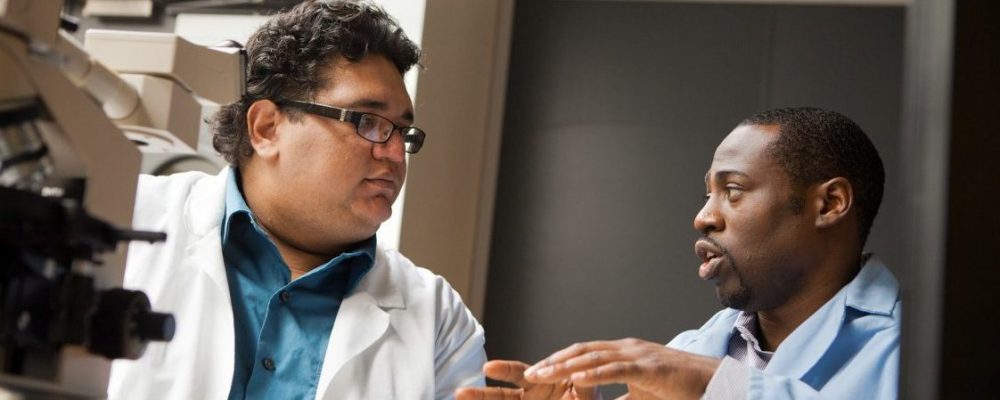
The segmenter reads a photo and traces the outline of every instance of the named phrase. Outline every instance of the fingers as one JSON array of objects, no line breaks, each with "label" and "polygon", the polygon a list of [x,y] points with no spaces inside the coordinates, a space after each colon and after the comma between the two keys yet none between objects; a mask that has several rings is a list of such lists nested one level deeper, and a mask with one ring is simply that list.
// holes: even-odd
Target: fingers
[{"label": "fingers", "polygon": [[523,390],[519,389],[492,387],[486,387],[484,388],[462,388],[455,391],[455,400],[522,400]]},{"label": "fingers", "polygon": [[518,361],[498,360],[494,360],[486,363],[483,368],[484,374],[491,379],[501,381],[508,382],[520,387],[524,387],[530,384],[524,378],[524,371],[528,368],[527,364]]},{"label": "fingers", "polygon": [[587,386],[595,386],[604,384],[621,383],[629,384],[641,378],[644,372],[642,367],[637,363],[633,361],[616,361],[593,368],[573,373],[569,378],[574,385]]},{"label": "fingers", "polygon": [[572,376],[581,372],[591,370],[610,363],[624,361],[632,361],[641,356],[641,355],[628,350],[602,350],[585,353],[561,363],[557,363],[536,370],[535,374],[527,375],[527,381],[532,383],[539,382],[555,382],[568,379]]},{"label": "fingers", "polygon": [[614,342],[602,341],[593,341],[595,342],[577,343],[555,353],[527,369],[524,374],[529,381],[534,382],[554,382],[559,380],[558,377],[566,375],[564,362],[584,354],[597,351],[611,350],[615,348]]},{"label": "fingers", "polygon": [[613,341],[599,341],[575,344],[554,354],[525,371],[526,381],[534,383],[551,383],[570,378],[573,374],[592,369],[614,362],[635,361],[641,358],[652,349],[662,349],[662,345],[635,339],[624,339]]},{"label": "fingers", "polygon": [[595,351],[615,349],[620,347],[622,341],[591,341],[593,342],[577,343],[570,346],[553,354],[535,366],[545,363],[550,365],[556,363],[563,362],[567,360],[578,356],[582,354]]}]

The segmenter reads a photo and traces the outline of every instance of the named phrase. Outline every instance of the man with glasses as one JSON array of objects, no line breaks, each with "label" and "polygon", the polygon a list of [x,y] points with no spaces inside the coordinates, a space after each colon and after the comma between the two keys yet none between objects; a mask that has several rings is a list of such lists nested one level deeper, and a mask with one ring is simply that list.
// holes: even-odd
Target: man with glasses
[{"label": "man with glasses", "polygon": [[483,330],[446,281],[377,243],[375,231],[388,217],[405,178],[407,155],[419,152],[426,136],[413,125],[413,108],[402,77],[418,60],[419,50],[380,7],[351,1],[309,1],[273,18],[253,35],[248,44],[247,92],[240,101],[222,108],[214,119],[214,146],[232,165],[214,177],[196,172],[140,179],[135,226],[169,233],[164,245],[137,245],[130,248],[125,284],[146,291],[157,309],[175,314],[178,329],[171,343],[151,346],[143,359],[115,363],[108,395],[123,399],[239,399],[246,398],[317,399],[449,398],[457,387],[484,385],[481,369],[485,361]]}]

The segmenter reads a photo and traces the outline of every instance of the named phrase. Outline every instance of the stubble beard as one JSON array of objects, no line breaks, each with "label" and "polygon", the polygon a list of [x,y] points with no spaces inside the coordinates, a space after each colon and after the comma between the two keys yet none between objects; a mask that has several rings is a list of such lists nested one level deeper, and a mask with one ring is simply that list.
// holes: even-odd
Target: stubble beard
[{"label": "stubble beard", "polygon": [[729,268],[736,280],[738,284],[737,290],[733,293],[719,293],[719,302],[725,307],[745,311],[749,303],[752,296],[751,290],[747,285],[745,280],[733,258],[728,253],[723,256],[727,259]]},{"label": "stubble beard", "polygon": [[[723,249],[725,252],[724,256],[728,262],[729,268],[738,283],[737,290],[732,294],[719,293],[719,301],[724,307],[751,312],[756,312],[756,309],[749,309],[753,295],[753,291],[747,284],[746,280],[742,274],[741,269],[727,251]],[[803,211],[805,198],[803,194],[797,191],[793,193],[787,203],[787,210],[793,215],[799,215]],[[755,308],[759,308],[758,304]]]}]

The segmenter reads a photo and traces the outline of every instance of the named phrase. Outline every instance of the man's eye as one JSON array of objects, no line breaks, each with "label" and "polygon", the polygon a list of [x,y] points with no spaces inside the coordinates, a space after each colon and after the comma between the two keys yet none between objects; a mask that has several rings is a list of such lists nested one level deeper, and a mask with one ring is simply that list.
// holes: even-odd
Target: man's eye
[{"label": "man's eye", "polygon": [[377,126],[377,122],[376,118],[369,114],[364,114],[360,120],[358,125],[358,129],[363,132],[368,132],[366,131],[374,130]]},{"label": "man's eye", "polygon": [[728,197],[733,197],[737,196],[743,192],[742,188],[736,187],[726,187],[725,189]]}]

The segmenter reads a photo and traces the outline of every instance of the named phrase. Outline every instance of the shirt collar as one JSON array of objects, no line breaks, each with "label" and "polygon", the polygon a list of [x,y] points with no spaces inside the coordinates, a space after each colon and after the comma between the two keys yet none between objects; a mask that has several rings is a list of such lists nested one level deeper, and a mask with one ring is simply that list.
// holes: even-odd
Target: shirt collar
[{"label": "shirt collar", "polygon": [[256,223],[252,212],[247,204],[239,186],[239,171],[235,168],[230,168],[230,172],[228,175],[225,190],[225,206],[221,228],[223,243],[227,243],[232,225],[231,220],[238,215],[246,215],[252,222]]},{"label": "shirt collar", "polygon": [[372,235],[372,237],[361,242],[352,251],[367,255],[373,264],[375,257],[375,250],[377,246],[377,235]]},{"label": "shirt collar", "polygon": [[756,312],[752,312],[740,311],[733,325],[733,335],[738,335],[744,338],[747,342],[751,343],[755,350],[766,362],[774,352],[765,351],[760,347],[760,343],[758,338],[759,334],[759,330],[758,317]]},{"label": "shirt collar", "polygon": [[765,371],[777,374],[794,377],[803,377],[814,366],[833,344],[842,331],[852,309],[864,314],[892,319],[897,317],[899,304],[898,297],[899,289],[898,284],[890,271],[876,257],[864,255],[862,268],[851,282],[797,327],[781,344]]},{"label": "shirt collar", "polygon": [[[843,305],[866,313],[891,316],[898,300],[898,284],[894,276],[882,262],[870,252],[862,256],[862,268],[851,282],[841,290],[844,300]],[[759,332],[756,312],[739,311],[732,327],[732,333],[738,335],[742,333],[745,338],[748,334],[751,341],[760,352],[757,340]],[[826,304],[835,303],[832,299]]]},{"label": "shirt collar", "polygon": [[346,260],[355,259],[361,256],[367,256],[367,258],[362,258],[359,263],[351,263],[348,270],[347,285],[347,292],[353,291],[353,289],[374,265],[375,255],[375,249],[377,245],[376,235],[373,236],[356,244],[342,253],[308,272],[298,279],[307,282],[315,278],[311,275],[322,274],[327,274]]},{"label": "shirt collar", "polygon": [[853,281],[846,286],[846,293],[845,306],[864,312],[887,316],[891,316],[898,302],[899,294],[899,286],[898,282],[889,269],[876,257],[870,253],[863,256],[863,267]]}]

